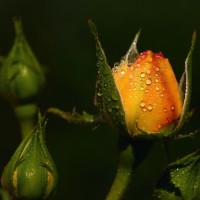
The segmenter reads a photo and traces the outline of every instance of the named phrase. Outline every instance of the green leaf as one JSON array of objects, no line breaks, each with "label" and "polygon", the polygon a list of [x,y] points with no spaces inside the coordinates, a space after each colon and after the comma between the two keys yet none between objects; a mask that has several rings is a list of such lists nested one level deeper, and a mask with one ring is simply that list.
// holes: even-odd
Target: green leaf
[{"label": "green leaf", "polygon": [[184,200],[182,199],[189,200],[195,200],[199,199],[200,195],[200,151],[196,152],[186,156],[179,160],[169,165],[164,171],[162,175],[155,185],[154,195],[154,199],[167,200],[167,199],[172,200]]}]

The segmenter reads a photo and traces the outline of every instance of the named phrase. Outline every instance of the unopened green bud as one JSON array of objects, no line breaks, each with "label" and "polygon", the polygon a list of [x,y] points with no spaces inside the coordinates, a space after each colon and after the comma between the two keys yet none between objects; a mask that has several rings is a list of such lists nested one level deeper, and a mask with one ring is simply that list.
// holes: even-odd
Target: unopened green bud
[{"label": "unopened green bud", "polygon": [[39,93],[43,87],[45,79],[43,71],[40,65],[30,47],[24,35],[21,22],[19,19],[15,19],[14,24],[15,22],[15,27],[16,35],[15,40],[13,46],[4,62],[3,62],[2,66],[0,70],[0,94],[11,102],[18,103],[24,102],[36,97]]},{"label": "unopened green bud", "polygon": [[44,200],[51,199],[55,192],[56,187],[57,183],[57,173],[55,165],[52,159],[50,154],[47,149],[44,138],[45,134],[45,128],[46,122],[44,118],[39,117],[38,123],[35,128],[21,143],[8,163],[3,172],[1,182],[3,187],[5,191],[7,191],[12,198],[20,200],[22,199],[27,200]]}]

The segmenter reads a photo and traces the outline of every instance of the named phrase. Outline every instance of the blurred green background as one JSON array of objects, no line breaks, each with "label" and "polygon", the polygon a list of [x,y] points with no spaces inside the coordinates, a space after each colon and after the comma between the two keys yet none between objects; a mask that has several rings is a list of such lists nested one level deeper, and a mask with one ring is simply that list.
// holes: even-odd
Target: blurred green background
[{"label": "blurred green background", "polygon": [[[39,101],[40,107],[44,112],[51,105],[67,111],[76,106],[78,111],[86,110],[91,113],[97,112],[93,104],[93,98],[95,90],[95,83],[97,71],[94,41],[88,29],[86,18],[90,16],[96,23],[102,44],[111,66],[124,55],[138,29],[142,27],[142,33],[138,45],[139,52],[150,49],[156,52],[161,50],[170,61],[179,80],[184,67],[184,63],[190,44],[192,34],[195,29],[200,38],[200,1],[196,0],[159,1],[131,0],[103,0],[99,1],[85,0],[0,0],[0,55],[6,55],[11,47],[14,39],[14,32],[12,20],[12,16],[22,16],[24,32],[33,50],[42,64],[46,66],[47,72],[47,86]],[[110,127],[100,127],[95,130],[91,127],[74,126],[55,116],[49,116],[47,128],[47,139],[48,147],[56,163],[59,174],[59,182],[55,200],[65,199],[70,200],[103,200],[108,190],[116,171],[117,163],[116,143],[117,135]],[[126,200],[137,199],[150,199],[151,192],[154,180],[158,177],[165,164],[165,154],[161,143],[156,143],[149,153],[146,160],[139,167],[125,197]],[[8,103],[0,98],[0,174],[20,141],[19,128],[14,115]],[[200,64],[200,42],[198,38],[193,61],[193,84],[192,107],[196,110],[194,118],[187,128],[189,130],[197,129],[200,118],[200,86],[199,82]],[[172,161],[198,148],[199,140],[184,140],[171,143]],[[145,143],[139,151],[145,151]]]}]

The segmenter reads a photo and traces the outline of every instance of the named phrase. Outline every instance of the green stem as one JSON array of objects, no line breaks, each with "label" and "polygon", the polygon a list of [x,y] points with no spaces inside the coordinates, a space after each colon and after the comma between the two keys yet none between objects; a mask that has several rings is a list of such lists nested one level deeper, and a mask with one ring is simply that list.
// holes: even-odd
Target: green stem
[{"label": "green stem", "polygon": [[[114,180],[109,192],[106,198],[106,200],[120,200],[122,199],[125,192],[131,179],[132,175],[134,159],[133,148],[131,144],[125,144],[125,148],[124,149],[120,140],[120,145],[119,160],[118,167],[115,179]],[[122,139],[121,137],[120,139]]]},{"label": "green stem", "polygon": [[35,125],[35,120],[38,109],[36,104],[27,104],[23,105],[19,105],[14,107],[14,111],[18,120],[20,127],[21,131],[22,139],[26,137],[33,129]]}]

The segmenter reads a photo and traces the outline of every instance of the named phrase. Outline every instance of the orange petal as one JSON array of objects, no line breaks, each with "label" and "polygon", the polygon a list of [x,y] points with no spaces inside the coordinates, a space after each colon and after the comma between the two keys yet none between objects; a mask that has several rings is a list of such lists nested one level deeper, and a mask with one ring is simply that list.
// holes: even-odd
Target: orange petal
[{"label": "orange petal", "polygon": [[180,116],[182,108],[182,102],[177,81],[171,66],[168,60],[160,53],[155,53],[155,54],[151,51],[147,51],[140,54],[137,60],[132,63],[128,63],[124,61],[117,67],[113,69],[113,74],[117,88],[120,94],[122,102],[125,112],[127,128],[131,135],[139,134],[141,130],[147,132],[159,132],[168,130],[174,127],[177,121]]}]

